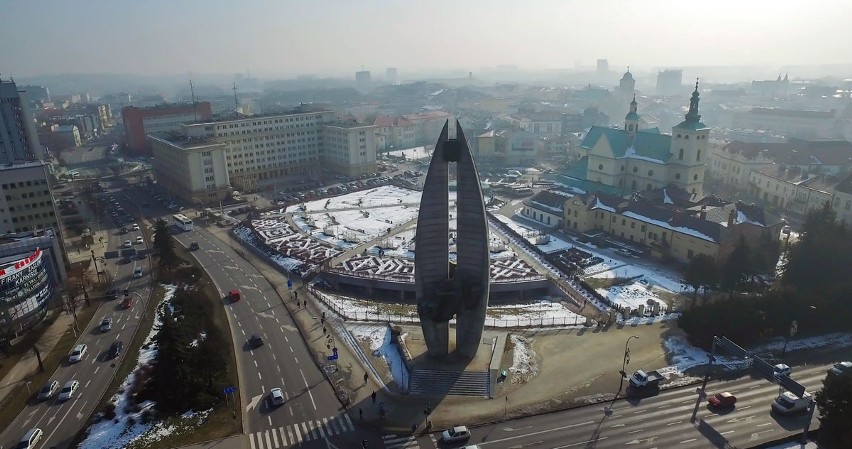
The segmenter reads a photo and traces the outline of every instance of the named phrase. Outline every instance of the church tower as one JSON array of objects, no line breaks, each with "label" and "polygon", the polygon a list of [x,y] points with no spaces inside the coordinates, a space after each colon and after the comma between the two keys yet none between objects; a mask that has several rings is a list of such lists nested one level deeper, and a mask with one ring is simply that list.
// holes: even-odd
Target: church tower
[{"label": "church tower", "polygon": [[631,136],[638,132],[639,122],[640,117],[637,113],[637,104],[636,99],[634,93],[633,99],[630,104],[630,108],[629,113],[625,116],[624,125],[624,130]]},{"label": "church tower", "polygon": [[627,71],[623,75],[619,82],[619,93],[624,96],[628,96],[634,93],[635,89],[635,80],[632,75],[630,71],[628,65]]},{"label": "church tower", "polygon": [[689,108],[684,121],[672,128],[672,134],[668,172],[669,182],[674,184],[693,194],[698,198],[703,196],[704,167],[708,149],[708,143],[710,128],[700,121],[701,117],[698,111],[699,103],[698,81],[696,81],[695,89],[691,96]]}]

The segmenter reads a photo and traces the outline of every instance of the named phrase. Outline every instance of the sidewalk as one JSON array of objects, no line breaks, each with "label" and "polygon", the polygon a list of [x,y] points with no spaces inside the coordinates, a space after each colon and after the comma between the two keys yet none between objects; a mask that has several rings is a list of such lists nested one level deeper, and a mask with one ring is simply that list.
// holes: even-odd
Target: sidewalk
[{"label": "sidewalk", "polygon": [[249,447],[248,441],[248,435],[244,435],[240,434],[231,436],[224,439],[210,441],[193,445],[183,446],[176,449],[244,449]]},{"label": "sidewalk", "polygon": [[[38,361],[34,351],[31,349],[24,354],[20,360],[0,381],[0,405],[4,402],[6,398],[17,386],[26,381],[27,378],[38,370]],[[42,335],[36,343],[43,359],[50,353],[61,338],[69,329],[73,318],[68,314],[64,312],[59,312],[60,314],[52,324],[44,331]],[[42,385],[30,385],[31,391],[37,391]]]}]

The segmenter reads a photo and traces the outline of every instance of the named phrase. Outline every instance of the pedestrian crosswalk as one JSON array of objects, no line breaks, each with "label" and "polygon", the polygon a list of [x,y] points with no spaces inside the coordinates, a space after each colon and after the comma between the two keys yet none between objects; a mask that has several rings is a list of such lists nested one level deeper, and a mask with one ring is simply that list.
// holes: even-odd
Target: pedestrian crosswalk
[{"label": "pedestrian crosswalk", "polygon": [[399,436],[395,434],[384,434],[382,438],[385,449],[419,449],[420,447],[417,442],[415,437],[413,435],[405,436]]},{"label": "pedestrian crosswalk", "polygon": [[250,449],[270,449],[289,448],[307,441],[317,440],[354,431],[354,426],[348,414],[341,414],[333,417],[325,418],[255,432],[249,435]]}]

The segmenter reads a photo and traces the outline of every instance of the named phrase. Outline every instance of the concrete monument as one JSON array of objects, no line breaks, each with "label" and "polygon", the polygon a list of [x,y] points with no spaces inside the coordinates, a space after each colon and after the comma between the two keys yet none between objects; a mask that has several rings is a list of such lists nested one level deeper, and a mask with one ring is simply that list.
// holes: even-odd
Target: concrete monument
[{"label": "concrete monument", "polygon": [[[430,356],[434,358],[445,358],[449,352],[449,321],[456,316],[456,353],[471,360],[480,346],[489,294],[489,235],[482,192],[474,161],[460,125],[456,122],[456,139],[448,138],[449,122],[446,122],[436,146],[425,180],[417,223],[415,261],[415,285],[418,310],[425,342]],[[452,161],[457,164],[457,229],[455,233],[457,252],[456,263],[449,262],[449,165]]]}]

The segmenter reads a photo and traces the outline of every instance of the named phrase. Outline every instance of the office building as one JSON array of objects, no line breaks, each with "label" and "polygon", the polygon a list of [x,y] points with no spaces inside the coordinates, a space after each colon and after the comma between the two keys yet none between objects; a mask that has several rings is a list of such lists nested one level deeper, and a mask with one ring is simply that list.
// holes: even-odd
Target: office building
[{"label": "office building", "polygon": [[321,157],[323,165],[335,172],[353,177],[376,172],[376,155],[375,126],[352,122],[339,122],[322,125],[322,145]]},{"label": "office building", "polygon": [[45,229],[59,229],[57,214],[54,201],[48,185],[48,181],[50,177],[50,165],[41,161],[34,161],[24,163],[12,164],[0,166],[0,234],[14,233]]},{"label": "office building", "polygon": [[355,74],[355,78],[358,89],[364,90],[368,90],[371,86],[371,75],[370,71],[356,71]]},{"label": "office building", "polygon": [[597,61],[596,70],[598,75],[602,75],[607,73],[609,70],[608,64],[608,60],[606,59],[598,59]]},{"label": "office building", "polygon": [[0,164],[21,161],[30,161],[36,159],[42,159],[42,151],[31,111],[29,105],[29,101],[24,92],[19,91],[14,81],[4,81],[0,78]]},{"label": "office building", "polygon": [[196,122],[200,120],[209,120],[212,115],[211,102],[204,101],[194,104],[171,104],[148,107],[140,107],[130,106],[122,108],[122,118],[125,129],[125,142],[132,151],[140,153],[149,151],[149,146],[146,140],[146,135],[163,133],[181,130],[181,124]]},{"label": "office building", "polygon": [[227,197],[231,192],[225,153],[227,148],[227,144],[211,138],[199,137],[187,137],[179,133],[167,133],[159,136],[150,136],[153,158],[153,168],[159,185],[188,204],[196,204],[200,202],[204,205],[216,204]]},{"label": "office building", "polygon": [[393,67],[388,67],[386,70],[386,76],[385,74],[386,82],[387,82],[391,84],[395,84],[397,81],[398,73],[397,68]]},{"label": "office building", "polygon": [[658,72],[656,82],[656,89],[657,95],[664,96],[670,96],[679,95],[683,93],[684,88],[682,84],[682,69],[666,69]]}]

